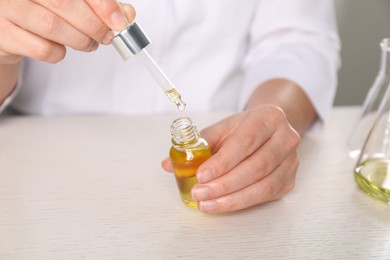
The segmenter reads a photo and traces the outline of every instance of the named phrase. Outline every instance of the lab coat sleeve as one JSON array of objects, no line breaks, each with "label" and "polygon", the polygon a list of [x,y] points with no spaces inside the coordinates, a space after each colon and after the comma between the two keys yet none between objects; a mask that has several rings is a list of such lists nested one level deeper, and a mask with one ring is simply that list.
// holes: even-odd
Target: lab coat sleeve
[{"label": "lab coat sleeve", "polygon": [[333,104],[337,83],[337,72],[340,65],[339,55],[340,43],[337,32],[333,2],[329,0],[264,0],[259,2],[251,24],[249,45],[248,52],[243,64],[243,69],[245,74],[243,90],[240,100],[240,108],[243,109],[255,88],[266,81],[277,78],[289,79],[299,85],[305,92],[313,104],[319,116],[318,124],[324,122]]}]

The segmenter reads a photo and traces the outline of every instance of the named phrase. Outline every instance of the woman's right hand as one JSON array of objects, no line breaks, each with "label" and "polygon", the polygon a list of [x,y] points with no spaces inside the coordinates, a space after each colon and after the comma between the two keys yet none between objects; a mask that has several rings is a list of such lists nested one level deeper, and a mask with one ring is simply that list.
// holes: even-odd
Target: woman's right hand
[{"label": "woman's right hand", "polygon": [[94,51],[98,48],[99,44],[109,44],[113,36],[112,30],[122,30],[135,18],[135,10],[129,5],[121,5],[115,0],[0,0],[0,65],[14,64],[19,62],[23,56],[37,60],[52,63],[56,63],[62,60],[65,56],[67,47],[86,52]]}]

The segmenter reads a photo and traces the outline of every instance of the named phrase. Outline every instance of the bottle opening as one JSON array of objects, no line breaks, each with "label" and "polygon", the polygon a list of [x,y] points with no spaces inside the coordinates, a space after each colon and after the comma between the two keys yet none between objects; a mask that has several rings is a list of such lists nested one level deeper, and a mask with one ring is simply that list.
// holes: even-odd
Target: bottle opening
[{"label": "bottle opening", "polygon": [[175,120],[173,122],[171,126],[171,134],[174,141],[179,144],[187,143],[192,141],[198,138],[199,136],[196,126],[190,118],[186,117],[182,117]]}]

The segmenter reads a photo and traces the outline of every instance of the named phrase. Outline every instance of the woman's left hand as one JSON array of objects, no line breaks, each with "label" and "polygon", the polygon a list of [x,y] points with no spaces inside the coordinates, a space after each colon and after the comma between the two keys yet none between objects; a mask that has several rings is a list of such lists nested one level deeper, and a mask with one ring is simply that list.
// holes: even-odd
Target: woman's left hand
[{"label": "woman's left hand", "polygon": [[[216,213],[234,211],[271,201],[279,199],[285,195],[294,187],[296,175],[299,163],[297,148],[300,143],[300,136],[290,125],[283,110],[277,106],[264,104],[256,106],[243,112],[227,118],[201,131],[202,137],[207,140],[212,150],[212,156],[199,167],[196,175],[199,183],[192,188],[192,196],[198,203],[199,209],[204,212]],[[173,172],[172,166],[168,158],[161,163],[166,171]]]}]

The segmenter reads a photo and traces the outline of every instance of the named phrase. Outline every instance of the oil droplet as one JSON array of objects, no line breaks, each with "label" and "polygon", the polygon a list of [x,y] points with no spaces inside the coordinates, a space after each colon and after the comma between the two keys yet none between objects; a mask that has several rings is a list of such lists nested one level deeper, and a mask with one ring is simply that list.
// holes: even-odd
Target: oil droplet
[{"label": "oil droplet", "polygon": [[177,107],[179,111],[183,112],[184,111],[186,107],[186,103],[182,100],[181,99],[177,102],[175,102]]},{"label": "oil droplet", "polygon": [[181,99],[181,96],[179,92],[174,88],[165,92],[168,97],[171,101],[175,103],[179,111],[184,111],[186,107],[186,103]]}]

